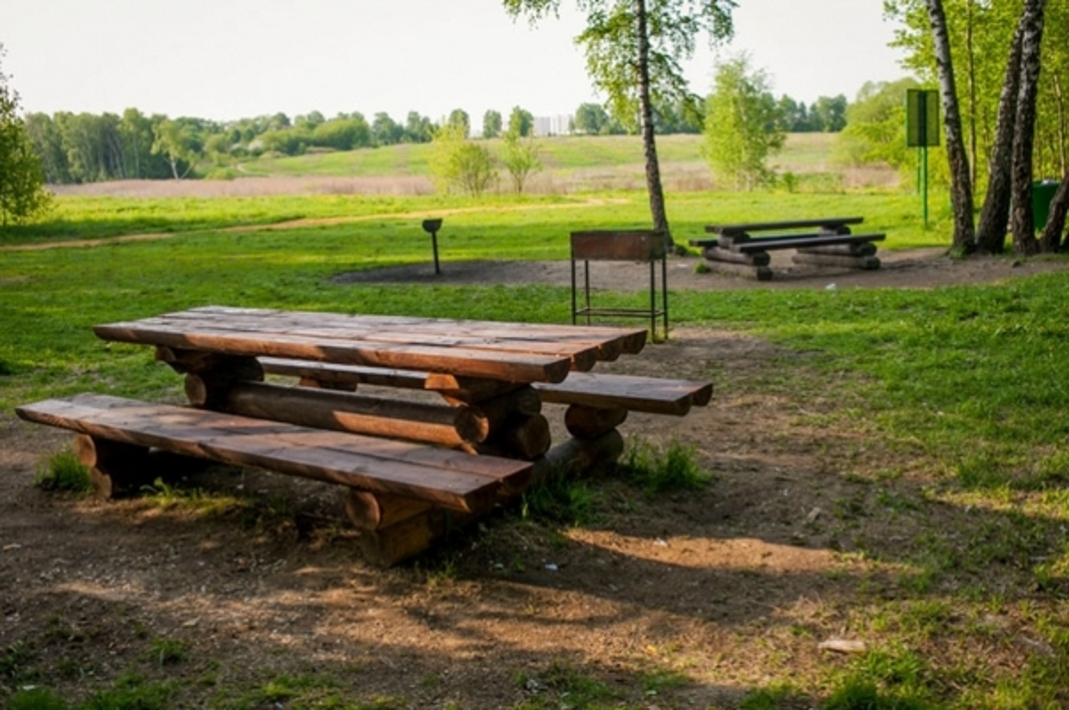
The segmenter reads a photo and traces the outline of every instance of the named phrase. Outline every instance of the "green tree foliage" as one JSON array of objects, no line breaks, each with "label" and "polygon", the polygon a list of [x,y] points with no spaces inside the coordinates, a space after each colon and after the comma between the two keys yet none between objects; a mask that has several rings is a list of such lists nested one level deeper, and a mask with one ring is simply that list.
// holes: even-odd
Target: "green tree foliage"
[{"label": "green tree foliage", "polygon": [[594,103],[583,103],[577,108],[574,118],[574,129],[581,133],[591,135],[602,135],[610,133],[611,120],[606,110],[602,105]]},{"label": "green tree foliage", "polygon": [[510,131],[505,134],[503,143],[504,153],[502,161],[511,178],[514,191],[518,194],[522,193],[528,178],[543,167],[539,156],[540,150],[538,145],[532,136],[524,137]]},{"label": "green tree foliage", "polygon": [[[1069,133],[1066,129],[1069,104],[1065,81],[1069,73],[1069,8],[1066,3],[1037,0],[885,0],[886,15],[900,23],[895,42],[906,51],[906,65],[914,69],[926,84],[941,80],[944,111],[945,143],[954,156],[951,170],[955,210],[955,247],[963,252],[1002,250],[1004,227],[1012,190],[1014,247],[1026,253],[1059,249],[1062,224],[1058,218],[1049,222],[1040,241],[1035,239],[1029,208],[1032,180],[1043,176],[1069,180]],[[973,230],[972,192],[984,195],[979,229]],[[937,17],[944,32],[932,31]],[[1051,215],[1062,215],[1061,207],[1053,205]],[[937,49],[950,48],[945,57],[938,56]]]},{"label": "green tree foliage", "polygon": [[491,109],[486,111],[483,116],[482,133],[482,138],[487,139],[496,138],[501,135],[503,124],[503,119],[500,112]]},{"label": "green tree foliage", "polygon": [[[647,183],[653,227],[670,235],[656,148],[653,104],[680,101],[696,102],[683,75],[681,62],[693,55],[698,34],[706,33],[713,42],[729,37],[732,31],[731,10],[735,4],[732,0],[576,0],[578,8],[586,14],[586,27],[576,40],[584,49],[588,73],[596,86],[606,93],[612,113],[625,125],[638,123],[643,139]],[[558,12],[561,0],[502,0],[506,10],[514,17],[523,14],[535,20]]]},{"label": "green tree foliage", "polygon": [[514,106],[510,113],[508,123],[508,132],[522,137],[533,135],[534,125],[534,119],[532,113],[518,106]]},{"label": "green tree foliage", "polygon": [[385,112],[378,112],[374,116],[371,126],[371,134],[372,144],[378,146],[399,144],[404,136],[404,128],[397,123]]},{"label": "green tree foliage", "polygon": [[152,147],[152,152],[164,156],[167,160],[174,179],[179,180],[187,176],[194,166],[202,146],[198,144],[196,133],[191,125],[181,119],[163,121],[155,126],[155,141]]},{"label": "green tree foliage", "polygon": [[[34,151],[33,144],[25,123],[19,113],[19,96],[8,84],[8,78],[0,68],[0,225],[6,226],[10,223],[21,223],[37,217],[48,209],[51,195],[43,186],[43,172],[40,158]],[[0,44],[0,58],[4,57],[4,49]]]},{"label": "green tree foliage", "polygon": [[459,124],[447,124],[439,129],[432,143],[432,150],[429,160],[429,167],[436,183],[445,192],[459,191],[474,196],[479,196],[493,185],[497,178],[497,174],[492,155],[486,147],[469,140],[463,125]]},{"label": "green tree foliage", "polygon": [[[1009,49],[1021,10],[1021,0],[943,0],[958,87],[963,127],[976,189],[981,190],[987,178],[986,170],[994,143],[998,106]],[[1065,129],[1069,108],[1069,6],[1063,2],[1047,2],[1036,124],[1036,172],[1039,176],[1060,177],[1069,163],[1069,135]],[[885,5],[889,17],[899,22],[895,44],[905,50],[904,66],[914,71],[927,86],[937,83],[935,57],[925,0],[886,0]]]},{"label": "green tree foliage", "polygon": [[463,132],[466,137],[471,135],[471,126],[470,117],[468,113],[462,109],[457,108],[451,111],[446,121],[446,124],[453,127],[459,127]]},{"label": "green tree foliage", "polygon": [[403,134],[404,141],[412,143],[423,143],[432,142],[434,135],[435,127],[431,120],[415,111],[410,111],[407,116]]},{"label": "green tree foliage", "polygon": [[860,90],[855,100],[846,110],[846,126],[836,138],[834,153],[836,160],[841,163],[856,166],[864,164],[885,163],[900,170],[904,177],[911,177],[916,166],[915,150],[906,146],[904,98],[908,89],[920,88],[918,82],[911,78],[904,78],[894,82],[867,82]]},{"label": "green tree foliage", "polygon": [[769,83],[765,71],[751,69],[748,58],[743,55],[721,63],[717,68],[714,81],[714,92],[708,97],[705,127],[705,142],[708,158],[714,174],[719,182],[732,185],[736,189],[750,189],[767,181],[771,174],[766,165],[767,158],[781,149],[785,139],[778,103],[769,90]]}]

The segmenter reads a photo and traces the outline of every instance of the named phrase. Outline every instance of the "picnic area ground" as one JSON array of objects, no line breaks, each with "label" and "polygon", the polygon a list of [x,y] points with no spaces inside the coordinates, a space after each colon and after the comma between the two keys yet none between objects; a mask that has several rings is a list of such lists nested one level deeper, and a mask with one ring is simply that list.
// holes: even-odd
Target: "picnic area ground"
[{"label": "picnic area ground", "polygon": [[[902,559],[899,545],[921,529],[946,530],[995,513],[920,504],[924,496],[919,454],[811,423],[842,406],[816,378],[804,391],[779,386],[784,359],[803,372],[808,354],[783,351],[763,340],[736,332],[673,327],[670,341],[603,368],[715,382],[713,402],[681,419],[632,415],[621,430],[654,442],[679,441],[694,447],[700,464],[716,476],[706,489],[651,499],[617,481],[604,480],[596,523],[556,528],[523,520],[519,510],[502,511],[413,562],[385,571],[361,562],[334,487],[296,478],[249,471],[185,482],[211,495],[168,493],[116,502],[42,492],[32,484],[39,461],[68,442],[68,434],[3,418],[0,427],[0,601],[0,641],[7,674],[33,686],[36,677],[73,695],[133,670],[148,679],[182,680],[178,698],[210,699],[220,707],[284,707],[285,700],[333,692],[390,707],[554,707],[593,688],[630,707],[734,707],[746,693],[789,671],[801,683],[844,658],[817,647],[830,639],[870,640],[863,601]],[[1065,262],[1003,259],[950,260],[936,250],[879,252],[885,267],[875,272],[794,271],[767,283],[695,271],[696,257],[671,259],[669,285],[675,289],[915,287],[987,282],[1066,267]],[[429,264],[340,274],[345,282],[569,283],[569,262],[444,262],[442,276],[434,277]],[[1013,615],[993,614],[982,622],[1007,642],[984,649],[992,664],[1038,642],[1019,634]],[[593,282],[626,283],[633,264],[596,264]],[[890,493],[875,474],[893,465],[903,472]],[[977,649],[946,650],[934,644],[919,654],[970,653]],[[901,505],[875,505],[889,494]]]}]

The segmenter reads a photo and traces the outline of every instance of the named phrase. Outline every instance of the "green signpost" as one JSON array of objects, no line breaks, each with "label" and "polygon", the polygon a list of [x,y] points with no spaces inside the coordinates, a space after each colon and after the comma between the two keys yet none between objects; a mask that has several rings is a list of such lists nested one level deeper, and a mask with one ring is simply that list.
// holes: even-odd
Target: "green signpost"
[{"label": "green signpost", "polygon": [[925,229],[928,224],[928,188],[927,147],[938,146],[940,132],[939,95],[937,90],[909,89],[906,93],[906,133],[907,147],[918,147],[918,173],[917,186],[922,195],[923,217]]}]

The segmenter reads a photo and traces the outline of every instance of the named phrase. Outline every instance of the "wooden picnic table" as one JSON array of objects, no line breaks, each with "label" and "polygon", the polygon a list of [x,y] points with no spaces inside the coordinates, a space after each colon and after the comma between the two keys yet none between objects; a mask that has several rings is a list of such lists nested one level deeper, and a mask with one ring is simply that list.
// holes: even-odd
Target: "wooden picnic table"
[{"label": "wooden picnic table", "polygon": [[[367,534],[366,554],[388,564],[420,551],[445,530],[443,511],[472,516],[485,512],[496,501],[515,497],[536,479],[562,467],[584,469],[616,459],[624,446],[617,427],[632,410],[680,416],[710,400],[711,384],[590,373],[596,363],[640,352],[646,344],[646,329],[339,314],[212,306],[93,327],[102,340],[154,346],[156,357],[182,375],[191,407],[179,407],[90,394],[27,405],[16,410],[22,418],[77,431],[76,451],[91,469],[99,491],[108,495],[134,490],[154,478],[149,453],[158,450],[240,466],[253,466],[345,485],[348,517]],[[553,447],[542,402],[566,404],[565,425],[572,438]],[[432,401],[400,395],[402,390],[429,391]],[[274,376],[298,376],[300,387],[279,383]]]},{"label": "wooden picnic table", "polygon": [[795,263],[872,270],[880,267],[874,242],[881,241],[886,237],[883,233],[853,234],[850,227],[864,222],[864,217],[851,216],[775,221],[707,225],[704,230],[716,237],[689,239],[689,245],[701,247],[704,258],[712,266],[731,271],[741,270],[745,273],[752,274],[759,280],[770,280],[772,276],[769,251],[787,249],[797,250],[792,259]]}]

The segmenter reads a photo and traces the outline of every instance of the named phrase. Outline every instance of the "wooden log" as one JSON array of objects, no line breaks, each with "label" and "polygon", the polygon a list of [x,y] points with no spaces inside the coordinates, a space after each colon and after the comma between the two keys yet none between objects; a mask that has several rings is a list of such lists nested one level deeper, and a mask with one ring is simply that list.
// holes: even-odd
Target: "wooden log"
[{"label": "wooden log", "polygon": [[870,242],[849,244],[799,248],[798,253],[804,253],[838,255],[853,256],[872,256],[876,254],[877,250],[876,245]]},{"label": "wooden log", "polygon": [[301,377],[298,381],[298,386],[316,389],[323,389],[342,392],[355,392],[357,389],[357,383],[338,382],[327,380],[323,380],[307,377]]},{"label": "wooden log", "polygon": [[425,378],[423,388],[427,390],[435,391],[444,396],[463,402],[474,403],[500,396],[526,384],[484,378],[460,377],[443,373],[428,373]]},{"label": "wooden log", "polygon": [[196,350],[189,350],[163,346],[157,346],[155,355],[156,360],[166,363],[179,374],[194,373],[202,374],[211,373],[217,380],[236,381],[241,380],[260,381],[264,379],[264,369],[255,358],[243,356],[229,355],[221,353]]},{"label": "wooden log", "polygon": [[97,495],[103,498],[109,499],[137,493],[146,485],[153,481],[151,469],[147,466],[149,449],[147,447],[114,441],[85,434],[76,434],[73,449],[80,462],[90,469],[90,480]]},{"label": "wooden log", "polygon": [[823,254],[798,253],[792,256],[793,263],[826,266],[831,266],[870,270],[874,270],[880,268],[880,260],[874,256],[854,256]]},{"label": "wooden log", "polygon": [[473,516],[434,508],[377,530],[367,530],[360,532],[359,543],[362,554],[370,563],[383,567],[392,566],[425,550],[436,540],[443,537],[453,530],[468,525],[474,520]]},{"label": "wooden log", "polygon": [[594,439],[585,439],[573,438],[559,444],[548,450],[545,455],[535,460],[531,478],[532,485],[544,481],[555,475],[577,475],[596,471],[613,463],[622,455],[624,448],[624,441],[619,431],[614,429]]},{"label": "wooden log", "polygon": [[519,416],[527,417],[540,414],[542,409],[542,400],[538,393],[530,386],[524,386],[498,397],[481,401],[477,404],[469,405],[458,399],[446,397],[447,401],[457,406],[465,407],[480,423],[483,429],[488,432],[486,438],[494,437],[495,433],[502,430],[512,418]]},{"label": "wooden log", "polygon": [[859,235],[848,234],[844,235],[821,235],[817,236],[801,235],[785,235],[751,240],[747,242],[735,243],[730,246],[733,251],[747,252],[764,251],[783,249],[796,249],[856,243],[867,243],[885,240],[885,234],[869,234]]},{"label": "wooden log", "polygon": [[427,501],[383,493],[376,493],[355,489],[348,489],[344,494],[344,502],[347,515],[353,525],[362,530],[376,530],[388,527],[407,519],[426,512],[433,506]]},{"label": "wooden log", "polygon": [[373,435],[448,446],[456,446],[465,442],[477,443],[485,440],[490,432],[487,423],[476,416],[467,408],[397,400],[320,390],[259,383],[237,383],[208,397],[208,401],[216,405],[211,408],[239,415],[289,423],[308,427]]},{"label": "wooden log", "polygon": [[752,266],[744,264],[737,264],[728,262],[710,261],[704,262],[712,271],[750,278],[753,278],[759,281],[767,281],[773,279],[773,272],[771,268],[767,266]]},{"label": "wooden log", "polygon": [[716,246],[710,246],[703,249],[702,253],[704,258],[708,260],[741,264],[745,264],[753,266],[768,266],[770,262],[770,255],[766,252],[740,253]]},{"label": "wooden log", "polygon": [[532,416],[517,416],[509,419],[499,432],[495,432],[493,439],[480,443],[475,447],[478,453],[530,461],[544,454],[550,448],[551,436],[548,421],[543,415],[537,414]]},{"label": "wooden log", "polygon": [[573,404],[565,411],[565,427],[575,437],[582,439],[591,439],[596,438],[614,429],[626,420],[629,411],[623,408],[599,408]]}]

